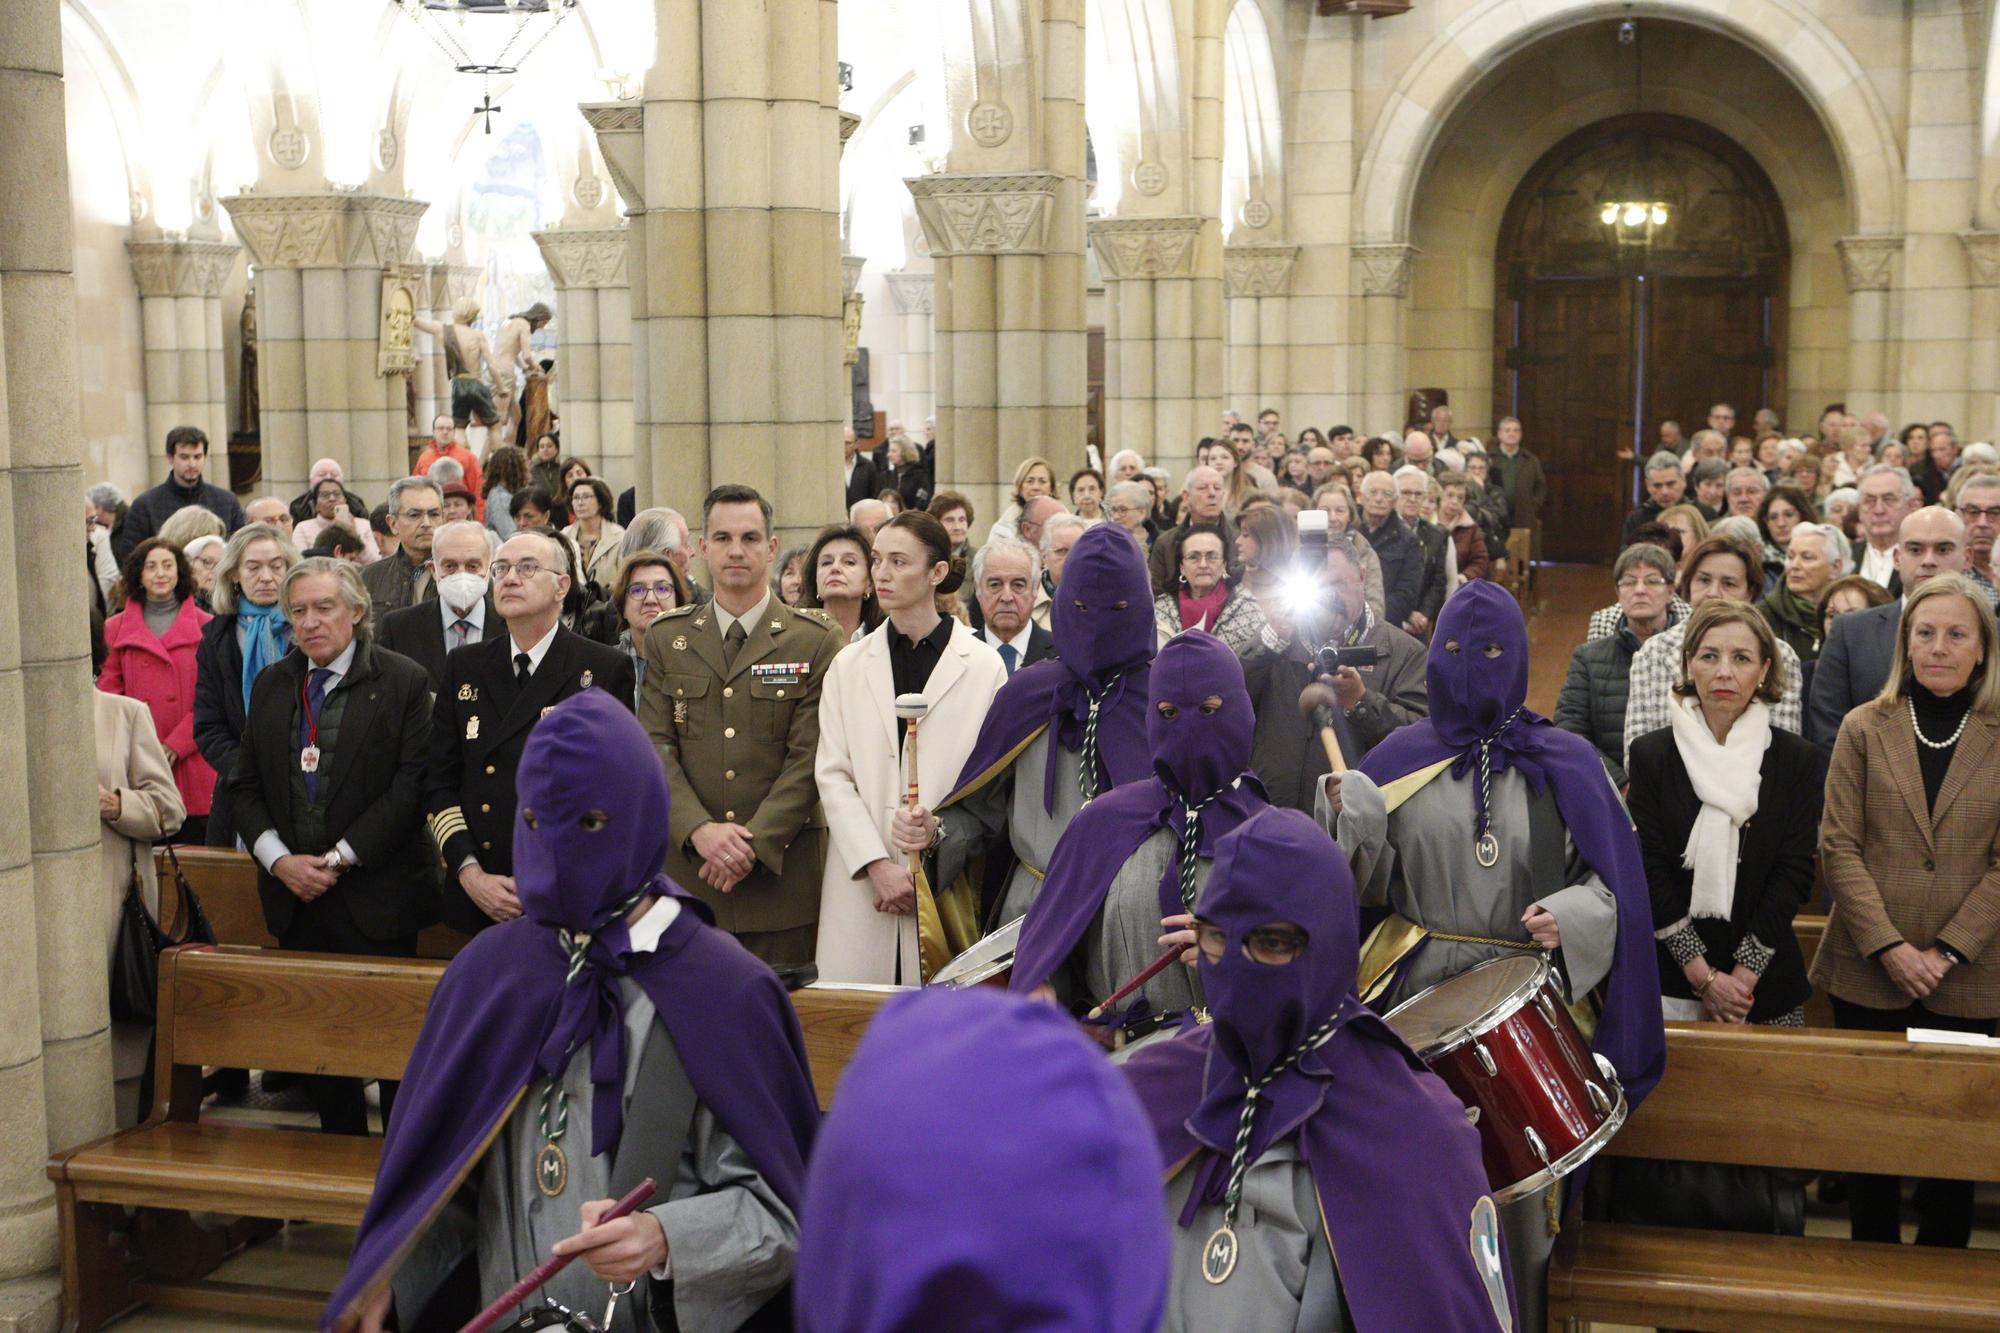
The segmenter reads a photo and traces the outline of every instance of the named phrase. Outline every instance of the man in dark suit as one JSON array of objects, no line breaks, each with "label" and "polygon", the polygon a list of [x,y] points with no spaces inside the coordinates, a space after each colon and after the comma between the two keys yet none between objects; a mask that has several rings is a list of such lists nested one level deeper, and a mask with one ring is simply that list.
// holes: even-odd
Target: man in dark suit
[{"label": "man in dark suit", "polygon": [[[355,565],[324,558],[308,558],[287,573],[279,593],[298,648],[261,673],[253,688],[243,741],[229,779],[236,829],[259,863],[259,892],[267,926],[286,950],[413,957],[418,932],[437,918],[437,881],[433,856],[422,836],[424,767],[430,728],[426,678],[419,666],[366,641],[367,596]],[[327,1133],[366,1134],[367,1116],[360,1080],[309,1075],[304,1081]],[[392,1111],[394,1084],[381,1086],[384,1117]]]},{"label": "man in dark suit", "polygon": [[1038,554],[1028,543],[1013,538],[996,537],[977,550],[972,561],[972,576],[981,637],[998,651],[1009,673],[1055,655],[1053,636],[1030,619],[1041,572]]},{"label": "man in dark suit", "polygon": [[516,769],[531,726],[547,711],[583,688],[604,687],[629,708],[635,692],[634,667],[628,654],[566,630],[558,617],[572,580],[564,544],[543,530],[525,530],[507,540],[492,564],[494,607],[507,629],[447,656],[443,682],[435,698],[425,801],[432,836],[447,868],[441,915],[446,924],[469,934],[521,914],[513,883],[512,848]]},{"label": "man in dark suit", "polygon": [[[1893,663],[1903,599],[1899,597],[1882,606],[1834,617],[1813,675],[1806,720],[1808,738],[1830,752],[1847,712],[1881,693]],[[1934,506],[1920,509],[1903,520],[1894,556],[1898,578],[1911,592],[1934,574],[1965,571],[1967,556],[1964,522],[1950,511]]]},{"label": "man in dark suit", "polygon": [[446,524],[434,537],[429,569],[439,597],[383,615],[378,630],[378,645],[414,660],[426,669],[433,692],[443,689],[447,654],[454,649],[478,643],[502,630],[489,595],[488,563],[489,547],[482,525],[470,520]]},{"label": "man in dark suit", "polygon": [[856,434],[851,424],[843,427],[843,452],[845,480],[845,504],[850,507],[861,500],[874,498],[885,483],[881,478],[881,471],[872,455],[859,452]]}]

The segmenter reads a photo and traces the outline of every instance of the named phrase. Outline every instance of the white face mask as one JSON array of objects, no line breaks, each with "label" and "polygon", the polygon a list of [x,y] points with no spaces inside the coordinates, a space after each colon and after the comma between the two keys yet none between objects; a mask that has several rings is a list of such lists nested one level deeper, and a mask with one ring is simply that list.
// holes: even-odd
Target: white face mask
[{"label": "white face mask", "polygon": [[482,600],[488,591],[489,577],[483,573],[459,572],[445,576],[438,581],[439,595],[449,608],[461,611],[468,610]]}]

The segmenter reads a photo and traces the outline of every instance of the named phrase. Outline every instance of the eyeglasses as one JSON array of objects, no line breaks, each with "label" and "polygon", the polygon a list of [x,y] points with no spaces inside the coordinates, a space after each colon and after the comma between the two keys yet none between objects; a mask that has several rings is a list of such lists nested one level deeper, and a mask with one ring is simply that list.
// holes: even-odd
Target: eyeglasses
[{"label": "eyeglasses", "polygon": [[1190,552],[1185,552],[1182,557],[1184,563],[1200,565],[1222,563],[1222,553]]},{"label": "eyeglasses", "polygon": [[2000,521],[2000,507],[1983,507],[1961,504],[1955,511],[1962,520],[1968,523],[1984,520]]},{"label": "eyeglasses", "polygon": [[1661,590],[1669,586],[1668,580],[1657,576],[1634,578],[1629,577],[1618,580],[1616,587],[1621,592],[1643,589],[1651,591]]},{"label": "eyeglasses", "polygon": [[[1243,951],[1252,961],[1266,965],[1285,965],[1294,961],[1307,947],[1309,939],[1305,932],[1289,926],[1269,924],[1254,928],[1245,935]],[[1228,937],[1222,927],[1197,919],[1195,926],[1198,947],[1211,963],[1220,963],[1227,952]]]},{"label": "eyeglasses", "polygon": [[517,574],[525,581],[531,580],[543,572],[555,572],[547,570],[536,561],[528,559],[512,561],[502,559],[493,561],[489,568],[495,582],[504,581],[511,574]]},{"label": "eyeglasses", "polygon": [[423,510],[400,510],[398,516],[404,520],[413,522],[426,521],[436,523],[442,520],[444,511],[440,508],[434,508]]},{"label": "eyeglasses", "polygon": [[675,595],[675,589],[671,583],[662,582],[647,584],[634,583],[629,586],[626,594],[628,598],[641,599],[650,596],[660,600],[672,600]]},{"label": "eyeglasses", "polygon": [[1125,503],[1114,502],[1109,507],[1109,512],[1115,515],[1122,514],[1140,513],[1144,512],[1143,507]]}]

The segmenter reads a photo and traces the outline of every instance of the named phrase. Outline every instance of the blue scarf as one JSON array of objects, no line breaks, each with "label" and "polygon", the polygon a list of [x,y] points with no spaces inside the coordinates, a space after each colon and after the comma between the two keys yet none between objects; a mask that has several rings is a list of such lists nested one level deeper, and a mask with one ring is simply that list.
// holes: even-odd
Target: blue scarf
[{"label": "blue scarf", "polygon": [[238,623],[244,632],[241,683],[243,702],[247,713],[252,686],[259,673],[285,655],[291,647],[291,628],[279,605],[259,606],[238,600]]}]

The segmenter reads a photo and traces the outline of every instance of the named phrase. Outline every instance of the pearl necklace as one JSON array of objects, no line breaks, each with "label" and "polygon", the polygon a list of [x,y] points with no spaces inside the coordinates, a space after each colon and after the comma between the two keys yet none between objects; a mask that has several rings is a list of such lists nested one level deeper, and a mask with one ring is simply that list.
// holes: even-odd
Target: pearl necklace
[{"label": "pearl necklace", "polygon": [[1922,745],[1933,750],[1943,750],[1951,748],[1961,736],[1969,719],[1972,710],[1968,708],[1957,727],[1949,737],[1941,741],[1932,741],[1924,735],[1918,722],[1913,699],[1907,699],[1907,704],[1915,738]]}]

